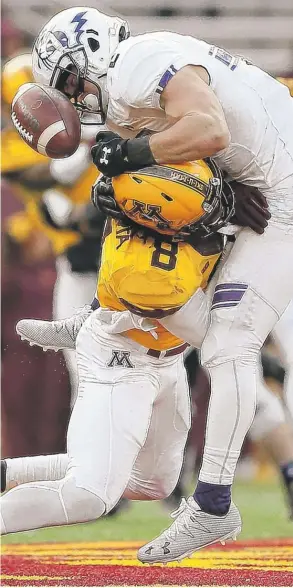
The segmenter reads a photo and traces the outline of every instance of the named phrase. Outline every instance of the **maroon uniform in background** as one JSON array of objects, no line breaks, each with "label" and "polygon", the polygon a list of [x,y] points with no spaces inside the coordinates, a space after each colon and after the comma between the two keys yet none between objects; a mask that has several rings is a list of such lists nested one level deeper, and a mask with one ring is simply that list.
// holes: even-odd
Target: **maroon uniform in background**
[{"label": "maroon uniform in background", "polygon": [[[32,347],[20,340],[15,331],[15,322],[24,317],[48,319],[52,317],[52,295],[55,278],[53,259],[41,261],[30,260],[23,250],[21,245],[8,242],[5,233],[2,237],[4,253],[4,260],[2,264],[2,306],[1,310],[2,320],[2,456],[10,457],[49,453],[65,452],[65,442],[67,425],[69,414],[70,392],[67,372],[62,355],[51,352],[45,353],[37,347]],[[2,220],[5,229],[5,218],[23,208],[15,197],[9,185],[3,182],[2,195]]]}]

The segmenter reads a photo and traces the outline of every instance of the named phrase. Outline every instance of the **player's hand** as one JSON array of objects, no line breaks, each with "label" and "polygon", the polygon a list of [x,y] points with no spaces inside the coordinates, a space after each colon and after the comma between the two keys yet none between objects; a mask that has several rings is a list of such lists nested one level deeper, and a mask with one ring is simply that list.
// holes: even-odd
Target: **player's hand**
[{"label": "player's hand", "polygon": [[99,170],[105,175],[109,177],[113,177],[121,174],[127,170],[127,155],[123,148],[125,145],[126,141],[122,139],[118,134],[110,131],[102,131],[97,134],[96,139],[96,144],[92,147],[91,151],[93,162]]},{"label": "player's hand", "polygon": [[95,183],[92,188],[91,197],[92,202],[96,208],[98,208],[101,212],[110,217],[120,221],[125,219],[125,215],[120,209],[116,201],[114,196],[114,192],[112,184],[111,179],[101,175]]},{"label": "player's hand", "polygon": [[257,188],[253,187],[233,181],[230,184],[234,192],[235,200],[234,207],[235,205],[235,214],[230,221],[231,222],[241,226],[248,227],[258,234],[262,234],[268,225],[268,220],[272,217],[268,209],[268,204],[265,197]]},{"label": "player's hand", "polygon": [[107,177],[115,177],[127,171],[133,171],[152,164],[156,163],[153,157],[149,144],[150,136],[144,136],[137,138],[126,140],[122,139],[118,134],[110,131],[102,131],[97,134],[96,139],[96,144],[92,147],[91,152],[93,161],[97,168]]}]

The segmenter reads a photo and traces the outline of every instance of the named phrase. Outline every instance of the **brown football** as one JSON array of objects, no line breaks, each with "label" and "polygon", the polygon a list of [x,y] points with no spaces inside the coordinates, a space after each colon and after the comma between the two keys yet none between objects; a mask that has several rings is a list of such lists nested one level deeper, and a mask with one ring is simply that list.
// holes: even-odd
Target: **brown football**
[{"label": "brown football", "polygon": [[80,119],[74,105],[59,91],[53,88],[33,83],[26,83],[20,87],[12,102],[12,108],[11,117],[14,125],[18,132],[27,144],[35,150],[42,154],[55,159],[61,159],[71,156],[77,149],[80,143],[81,131]]}]

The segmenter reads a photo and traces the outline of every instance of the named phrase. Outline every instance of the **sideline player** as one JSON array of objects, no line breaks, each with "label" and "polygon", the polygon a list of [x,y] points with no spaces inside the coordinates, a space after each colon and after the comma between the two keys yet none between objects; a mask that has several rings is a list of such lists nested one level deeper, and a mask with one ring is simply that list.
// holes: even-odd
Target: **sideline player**
[{"label": "sideline player", "polygon": [[[259,350],[293,296],[293,275],[287,271],[293,263],[293,138],[288,120],[292,120],[293,102],[287,89],[263,71],[239,58],[195,38],[164,32],[143,35],[122,41],[117,48],[119,30],[116,26],[116,53],[111,50],[103,19],[85,7],[82,12],[65,11],[50,21],[39,35],[34,48],[34,73],[37,80],[57,87],[76,100],[76,106],[84,113],[96,114],[126,137],[144,128],[157,131],[153,136],[124,140],[116,133],[102,133],[93,149],[94,160],[101,172],[110,177],[154,163],[178,163],[213,156],[219,165],[236,180],[259,188],[267,198],[272,217],[264,234],[260,236],[247,229],[242,230],[220,273],[212,306],[211,321],[202,349],[201,361],[210,373],[212,389],[203,462],[196,491],[182,509],[170,530],[140,551],[142,561],[170,561],[184,556],[222,536],[227,520],[234,517],[235,511],[231,501],[231,486],[242,443],[254,415],[256,394],[256,367]],[[198,523],[205,525],[206,532],[196,533]],[[183,531],[186,524],[190,532],[188,539]],[[167,555],[163,548],[167,540],[169,544]],[[101,33],[101,38],[93,34],[92,30]]]},{"label": "sideline player", "polygon": [[[53,316],[55,320],[66,318],[70,316],[89,301],[96,284],[98,252],[105,217],[89,203],[91,187],[96,178],[96,169],[92,162],[90,151],[90,144],[94,137],[94,128],[82,129],[82,142],[74,155],[67,159],[51,161],[28,147],[13,127],[2,130],[2,152],[1,171],[13,184],[18,196],[24,201],[25,213],[10,220],[10,228],[16,239],[25,239],[27,235],[36,231],[44,235],[48,240],[52,252],[56,257],[56,280],[53,297]],[[15,56],[6,63],[2,73],[2,94],[5,108],[10,111],[12,101],[21,84],[33,82],[32,57],[29,53]],[[67,349],[64,354],[69,374],[71,387],[71,404],[73,406],[77,392],[75,352]]]}]

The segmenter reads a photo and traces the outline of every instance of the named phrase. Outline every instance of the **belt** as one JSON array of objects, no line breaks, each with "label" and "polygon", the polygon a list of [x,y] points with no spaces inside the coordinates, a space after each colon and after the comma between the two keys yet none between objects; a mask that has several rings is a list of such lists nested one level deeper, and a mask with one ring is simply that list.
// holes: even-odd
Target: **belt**
[{"label": "belt", "polygon": [[165,358],[177,355],[183,352],[189,346],[188,342],[183,344],[175,348],[170,349],[165,351],[161,351],[152,349],[147,350],[147,355],[154,357],[158,359],[163,358]]}]

